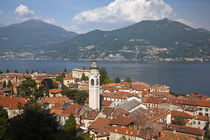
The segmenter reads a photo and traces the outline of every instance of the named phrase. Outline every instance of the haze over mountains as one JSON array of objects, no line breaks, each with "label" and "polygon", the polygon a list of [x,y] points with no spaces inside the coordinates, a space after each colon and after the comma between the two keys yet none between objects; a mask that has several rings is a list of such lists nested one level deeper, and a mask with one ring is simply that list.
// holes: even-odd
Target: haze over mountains
[{"label": "haze over mountains", "polygon": [[153,21],[143,21],[124,28],[111,31],[106,31],[96,30],[83,34],[79,34],[72,32],[65,31],[64,29],[54,25],[45,23],[39,20],[30,20],[22,23],[10,25],[4,27],[0,27],[0,58],[7,59],[55,59],[64,60],[75,59],[84,60],[91,59],[93,55],[102,60],[113,60],[154,62],[165,61],[210,61],[210,31],[203,29],[195,29],[178,22],[166,19],[161,20]]}]

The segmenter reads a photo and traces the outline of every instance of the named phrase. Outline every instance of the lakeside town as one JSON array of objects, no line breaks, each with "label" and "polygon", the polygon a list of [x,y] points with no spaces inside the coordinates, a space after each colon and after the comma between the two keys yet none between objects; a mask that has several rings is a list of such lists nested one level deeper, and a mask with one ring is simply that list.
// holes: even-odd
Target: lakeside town
[{"label": "lakeside town", "polygon": [[[210,108],[210,97],[198,93],[180,94],[170,91],[170,87],[166,85],[151,85],[141,82],[133,82],[128,76],[122,81],[118,76],[113,80],[108,76],[105,68],[99,68],[95,59],[89,68],[76,68],[69,72],[66,71],[50,74],[44,72],[42,73],[32,72],[18,73],[18,71],[12,73],[8,70],[4,73],[0,74],[0,100],[1,110],[7,110],[8,123],[2,130],[0,138],[13,139],[8,134],[12,135],[14,131],[10,128],[19,120],[23,119],[29,109],[34,108],[31,106],[39,106],[49,114],[54,117],[57,124],[55,130],[61,135],[65,135],[65,139],[69,139],[78,138],[83,139],[106,140],[150,140],[154,139],[163,140],[178,140],[210,139],[210,128],[209,124]],[[16,134],[20,139],[24,139],[21,133]],[[74,127],[67,126],[70,124],[75,124]],[[61,132],[65,132],[71,135],[69,136]],[[61,139],[58,135],[55,139]]]}]

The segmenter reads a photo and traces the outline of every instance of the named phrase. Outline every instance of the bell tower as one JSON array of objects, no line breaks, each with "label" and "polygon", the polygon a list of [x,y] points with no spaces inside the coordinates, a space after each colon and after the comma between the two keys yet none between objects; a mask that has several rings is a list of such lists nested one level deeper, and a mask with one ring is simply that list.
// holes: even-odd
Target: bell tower
[{"label": "bell tower", "polygon": [[90,67],[89,82],[89,107],[95,110],[100,110],[100,75],[98,67],[96,61],[96,59],[94,59],[93,58],[92,63]]}]

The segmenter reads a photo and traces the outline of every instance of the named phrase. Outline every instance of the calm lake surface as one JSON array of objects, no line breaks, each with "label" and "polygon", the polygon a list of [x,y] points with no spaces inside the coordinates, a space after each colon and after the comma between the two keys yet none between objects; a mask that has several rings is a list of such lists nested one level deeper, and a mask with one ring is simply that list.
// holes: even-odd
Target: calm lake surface
[{"label": "calm lake surface", "polygon": [[[98,62],[99,67],[106,67],[108,74],[112,79],[118,76],[123,79],[127,76],[131,77],[132,81],[139,81],[147,83],[152,85],[157,84],[164,84],[170,86],[170,90],[181,93],[189,93],[193,92],[205,94],[210,96],[210,64],[144,64],[132,62]],[[54,73],[62,71],[66,68],[68,72],[77,67],[84,67],[89,68],[91,62],[75,61],[50,61],[28,60],[0,60],[0,70],[5,72],[8,68],[12,73],[16,68],[20,72],[25,72],[27,68],[30,71],[35,70],[39,72],[45,71],[48,73]]]}]

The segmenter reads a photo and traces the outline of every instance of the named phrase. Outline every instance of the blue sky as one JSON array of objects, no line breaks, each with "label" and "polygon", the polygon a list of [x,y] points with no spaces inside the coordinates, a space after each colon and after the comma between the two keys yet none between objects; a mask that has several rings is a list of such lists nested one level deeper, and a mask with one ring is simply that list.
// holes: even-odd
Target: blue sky
[{"label": "blue sky", "polygon": [[0,24],[7,25],[17,23],[33,18],[40,19],[53,24],[64,27],[63,28],[81,33],[96,29],[106,30],[110,30],[119,28],[124,27],[143,20],[156,20],[161,19],[166,17],[173,20],[179,21],[195,28],[202,27],[210,30],[210,0],[0,0]]}]

